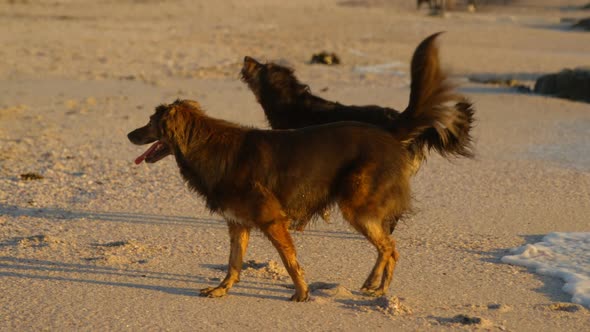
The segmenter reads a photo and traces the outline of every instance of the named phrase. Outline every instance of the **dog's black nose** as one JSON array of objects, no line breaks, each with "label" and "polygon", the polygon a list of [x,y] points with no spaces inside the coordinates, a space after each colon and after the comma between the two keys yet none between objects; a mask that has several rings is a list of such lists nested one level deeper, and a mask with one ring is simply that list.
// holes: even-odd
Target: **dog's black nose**
[{"label": "dog's black nose", "polygon": [[134,131],[128,133],[127,136],[127,137],[131,143],[136,144],[137,144],[137,137],[135,129]]}]

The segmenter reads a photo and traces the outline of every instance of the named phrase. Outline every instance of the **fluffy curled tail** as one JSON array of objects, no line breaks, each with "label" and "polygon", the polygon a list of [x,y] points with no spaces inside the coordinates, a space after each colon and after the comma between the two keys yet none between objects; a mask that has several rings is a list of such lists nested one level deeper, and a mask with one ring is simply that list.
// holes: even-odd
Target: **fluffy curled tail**
[{"label": "fluffy curled tail", "polygon": [[440,32],[428,37],[418,45],[414,53],[411,65],[411,87],[410,98],[408,106],[392,124],[390,130],[415,156],[421,160],[425,158],[425,152],[433,149],[444,157],[456,156],[473,157],[471,132],[474,111],[470,102],[463,96],[454,91],[455,86],[449,82],[447,75],[441,70],[436,39],[442,33]]}]

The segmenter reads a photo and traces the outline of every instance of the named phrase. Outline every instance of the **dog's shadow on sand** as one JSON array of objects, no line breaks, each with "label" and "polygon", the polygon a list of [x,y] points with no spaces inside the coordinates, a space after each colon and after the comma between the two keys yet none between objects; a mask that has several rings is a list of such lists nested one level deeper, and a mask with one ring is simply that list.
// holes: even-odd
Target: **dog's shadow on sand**
[{"label": "dog's shadow on sand", "polygon": [[[215,278],[208,278],[197,276],[136,269],[121,269],[113,267],[71,263],[36,259],[20,258],[5,256],[0,256],[0,278],[6,277],[10,278],[27,279],[88,285],[120,287],[156,291],[174,295],[200,297],[199,289],[206,286],[215,286],[220,282]],[[291,292],[280,284],[251,281],[241,281],[238,288],[231,291],[229,295],[279,300],[287,300]],[[267,293],[281,293],[281,295],[265,294],[259,294],[261,290]],[[239,288],[252,290],[255,292],[240,292]],[[184,287],[169,285],[181,283]]]},{"label": "dog's shadow on sand", "polygon": [[[50,282],[61,282],[72,285],[79,284],[87,286],[103,286],[118,287],[161,292],[172,295],[204,298],[203,301],[214,301],[201,296],[199,289],[208,286],[216,286],[220,281],[216,278],[208,278],[183,274],[170,273],[136,269],[121,269],[113,267],[61,262],[46,260],[0,256],[0,278],[13,278],[21,280],[34,280]],[[248,278],[252,280],[242,280],[228,293],[230,297],[240,297],[282,301],[287,302],[294,291],[291,284],[280,281],[273,282]],[[333,302],[345,308],[356,311],[363,308],[375,308],[378,304],[379,299],[365,296],[358,291],[353,291],[344,298],[332,298]],[[320,284],[320,288],[331,289],[339,284],[310,283],[310,289],[314,290],[314,284]],[[169,286],[172,284],[181,284],[181,286]],[[317,298],[316,294],[312,294],[312,298]],[[221,269],[221,265],[216,267]]]},{"label": "dog's shadow on sand", "polygon": [[19,217],[23,216],[59,220],[66,220],[83,219],[125,223],[144,224],[188,224],[196,226],[217,227],[226,227],[221,219],[209,218],[210,219],[181,216],[160,215],[140,213],[94,211],[72,210],[68,210],[60,208],[46,207],[32,208],[34,207],[23,207],[11,205],[0,204],[0,215],[6,215],[14,217]]},{"label": "dog's shadow on sand", "polygon": [[[23,207],[12,205],[0,204],[0,216],[5,215],[15,217],[19,217],[23,216],[56,220],[79,220],[81,219],[121,223],[144,224],[177,225],[184,225],[193,227],[214,228],[227,228],[226,221],[218,217],[204,218],[181,216],[161,215],[130,212],[82,211],[84,210],[68,210],[60,208],[46,207],[32,208],[34,207]],[[302,232],[303,236],[314,236],[326,238],[327,237],[354,240],[363,240],[362,236],[355,232],[343,230],[324,230],[307,228]]]},{"label": "dog's shadow on sand", "polygon": [[[5,277],[51,281],[58,281],[77,284],[100,285],[141,289],[164,292],[169,294],[187,296],[200,296],[199,289],[203,287],[215,286],[220,282],[219,278],[209,278],[197,275],[186,275],[138,269],[122,268],[98,265],[90,263],[74,263],[27,258],[22,258],[6,255],[0,257],[0,278]],[[181,216],[158,215],[138,213],[68,210],[60,208],[46,207],[23,207],[11,205],[0,204],[0,216],[41,218],[54,221],[65,220],[78,220],[103,221],[121,223],[171,225],[184,225],[191,227],[226,229],[226,223],[221,219],[210,219]],[[245,278],[231,291],[229,295],[279,300],[283,301],[289,299],[292,291],[285,288],[282,283],[256,278]],[[351,232],[336,230],[306,230],[304,236],[333,237],[356,241],[363,240],[362,236]],[[22,237],[0,241],[0,249],[19,245],[19,240],[29,239]],[[216,268],[221,270],[221,265]]]},{"label": "dog's shadow on sand", "polygon": [[[70,283],[80,283],[96,285],[117,286],[160,291],[172,294],[190,296],[198,294],[195,289],[189,288],[181,288],[153,285],[146,282],[157,280],[193,282],[203,281],[202,278],[184,275],[152,272],[137,270],[123,270],[111,267],[107,267],[90,265],[67,263],[52,261],[1,256],[0,259],[0,277],[8,277],[26,279],[33,279],[49,281],[60,281]],[[123,282],[107,280],[115,277],[136,278],[142,282]],[[94,278],[86,278],[91,275]]]},{"label": "dog's shadow on sand", "polygon": [[[536,291],[547,296],[550,301],[557,302],[570,302],[572,296],[561,290],[565,282],[559,278],[542,275],[535,272],[533,268],[515,266],[534,276],[541,281],[543,285],[534,289]],[[509,266],[510,265],[501,261],[502,257],[509,255],[511,255],[509,248],[503,248],[501,249],[496,249],[488,251],[472,250],[468,250],[469,252],[480,255],[482,261],[487,262]],[[524,239],[526,244],[540,242],[545,235],[519,235]]]}]

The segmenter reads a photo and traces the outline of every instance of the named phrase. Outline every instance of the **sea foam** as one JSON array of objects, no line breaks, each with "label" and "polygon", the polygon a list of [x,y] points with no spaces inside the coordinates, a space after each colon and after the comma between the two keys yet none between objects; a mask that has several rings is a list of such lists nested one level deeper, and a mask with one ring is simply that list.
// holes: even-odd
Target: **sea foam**
[{"label": "sea foam", "polygon": [[562,289],[566,292],[572,295],[572,302],[580,304],[590,309],[590,232],[564,233],[557,232],[546,235],[541,242],[533,244],[528,244],[511,250],[512,255],[503,256],[501,261],[510,264],[534,268],[537,273],[560,278],[566,282]]}]

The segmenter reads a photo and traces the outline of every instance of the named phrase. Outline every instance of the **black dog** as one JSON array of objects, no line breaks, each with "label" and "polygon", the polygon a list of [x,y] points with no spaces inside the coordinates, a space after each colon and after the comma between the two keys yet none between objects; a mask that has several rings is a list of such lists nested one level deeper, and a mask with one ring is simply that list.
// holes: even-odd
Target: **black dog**
[{"label": "black dog", "polygon": [[[243,67],[241,71],[242,79],[249,87],[262,107],[269,123],[273,129],[283,129],[296,128],[341,121],[356,121],[374,124],[385,129],[405,132],[409,129],[399,125],[405,121],[409,114],[428,111],[436,112],[450,107],[454,108],[453,115],[444,126],[425,127],[412,138],[412,144],[408,146],[414,161],[414,170],[417,171],[426,156],[426,150],[434,149],[443,156],[459,156],[472,157],[470,132],[474,121],[472,104],[464,97],[455,92],[445,73],[440,68],[436,39],[439,33],[427,37],[416,49],[413,56],[411,68],[411,81],[410,101],[406,111],[402,113],[394,109],[372,105],[364,106],[352,106],[326,100],[312,94],[308,86],[299,82],[295,76],[292,69],[272,63],[263,64],[250,57],[245,57]],[[453,106],[446,105],[447,102],[456,102]],[[424,95],[428,95],[428,99],[420,99]]]}]

